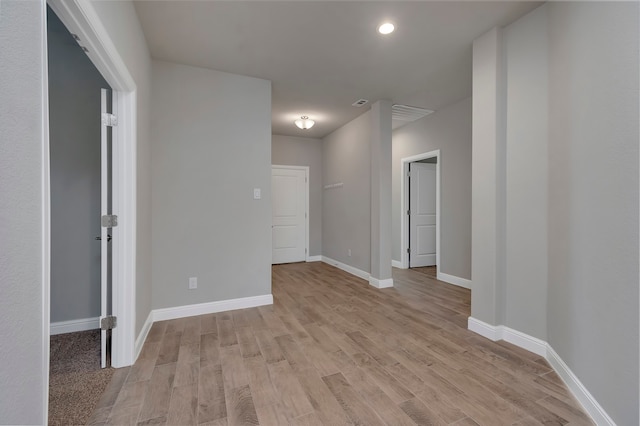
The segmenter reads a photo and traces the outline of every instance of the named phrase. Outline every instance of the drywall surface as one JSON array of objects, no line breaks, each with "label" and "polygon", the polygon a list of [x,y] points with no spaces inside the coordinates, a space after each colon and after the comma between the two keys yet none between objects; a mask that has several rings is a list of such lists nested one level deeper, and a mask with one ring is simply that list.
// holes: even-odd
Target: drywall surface
[{"label": "drywall surface", "polygon": [[504,221],[501,212],[504,199],[504,139],[502,117],[502,30],[495,28],[473,41],[472,147],[472,287],[471,316],[490,324],[498,324],[502,322],[503,290],[503,277],[501,263]]},{"label": "drywall surface", "polygon": [[51,322],[100,317],[100,270],[101,246],[94,238],[100,235],[101,195],[101,89],[109,86],[67,29],[52,10],[48,8],[48,62],[49,84],[51,214],[51,282],[50,286]]},{"label": "drywall surface", "polygon": [[505,248],[505,299],[504,324],[512,328],[543,340],[547,338],[546,308],[547,294],[547,226],[548,170],[548,112],[547,85],[548,66],[547,5],[536,9],[503,30],[505,95],[506,105],[506,149]]},{"label": "drywall surface", "polygon": [[309,167],[309,256],[320,256],[322,252],[322,196],[323,192],[322,175],[322,139],[272,135],[272,143],[271,160],[273,165],[305,166]]},{"label": "drywall surface", "polygon": [[152,237],[151,231],[151,157],[149,129],[151,70],[151,60],[144,36],[134,7],[131,1],[93,1],[92,4],[136,84],[136,96],[137,120],[136,124],[137,140],[136,167],[136,282],[136,334],[140,333],[151,309],[152,295],[151,270]]},{"label": "drywall surface", "polygon": [[[323,255],[366,272],[370,272],[371,211],[370,194],[370,156],[371,122],[370,112],[367,112],[338,129],[323,139],[323,185],[343,184],[339,186],[323,190],[322,221],[322,245]],[[351,257],[347,254],[351,249]]]},{"label": "drywall surface", "polygon": [[471,280],[471,123],[472,102],[470,97],[440,110],[422,119],[399,128],[393,131],[392,208],[393,259],[400,261],[402,207],[401,200],[402,158],[440,149],[441,185],[441,241],[440,272]]},{"label": "drywall surface", "polygon": [[392,152],[392,103],[388,100],[379,100],[373,104],[370,110],[371,137],[370,148],[370,182],[371,203],[370,212],[371,230],[370,234],[371,248],[370,274],[373,279],[384,280],[388,283],[392,276],[391,262],[392,258],[391,253],[391,204],[392,192],[391,188]]},{"label": "drywall surface", "polygon": [[549,39],[550,53],[549,84],[549,240],[548,341],[617,424],[624,425],[638,424],[639,297],[638,274],[638,212],[639,77],[639,6],[637,2],[561,2],[550,4]]},{"label": "drywall surface", "polygon": [[48,154],[48,140],[42,126],[46,119],[45,40],[45,1],[1,0],[0,5],[0,51],[2,55],[0,70],[0,182],[0,279],[2,290],[0,301],[0,314],[3,325],[0,330],[0,421],[5,424],[46,424],[48,369],[47,363],[48,357],[48,279],[43,267],[47,260],[43,258],[43,246],[48,240],[43,223],[48,217],[43,210],[43,199],[48,193],[48,173],[43,177],[43,170],[47,170]]},{"label": "drywall surface", "polygon": [[[151,133],[152,137],[153,273],[153,309],[271,294],[271,89],[269,81],[183,65],[153,61]],[[188,290],[189,277],[198,277],[198,289]],[[253,199],[254,188],[261,188],[261,199]]]}]

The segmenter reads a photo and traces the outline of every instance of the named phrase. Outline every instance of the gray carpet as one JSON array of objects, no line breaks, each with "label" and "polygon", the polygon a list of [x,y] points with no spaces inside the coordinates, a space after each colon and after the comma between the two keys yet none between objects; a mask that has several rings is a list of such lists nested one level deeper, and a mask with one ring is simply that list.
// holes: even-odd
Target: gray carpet
[{"label": "gray carpet", "polygon": [[87,423],[100,398],[110,381],[114,370],[110,368],[100,369],[100,329],[80,332],[50,336],[50,374],[49,397],[49,425],[83,425]]}]

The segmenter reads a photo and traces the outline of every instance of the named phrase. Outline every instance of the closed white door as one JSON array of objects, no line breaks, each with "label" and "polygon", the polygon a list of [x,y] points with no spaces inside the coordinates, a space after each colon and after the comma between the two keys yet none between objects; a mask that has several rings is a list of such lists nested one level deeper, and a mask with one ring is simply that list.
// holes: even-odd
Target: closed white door
[{"label": "closed white door", "polygon": [[272,172],[272,263],[276,264],[306,261],[306,188],[306,169],[297,169],[279,168],[273,167]]},{"label": "closed white door", "polygon": [[410,163],[410,208],[409,223],[410,234],[409,267],[431,266],[436,265],[436,185],[437,165],[429,163]]}]

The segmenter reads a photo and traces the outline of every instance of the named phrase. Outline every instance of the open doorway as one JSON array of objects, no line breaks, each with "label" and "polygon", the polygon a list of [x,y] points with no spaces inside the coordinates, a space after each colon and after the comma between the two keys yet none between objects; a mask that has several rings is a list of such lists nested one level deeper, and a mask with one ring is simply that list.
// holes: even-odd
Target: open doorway
[{"label": "open doorway", "polygon": [[[109,330],[101,330],[101,320],[111,313],[111,229],[100,218],[112,211],[112,158],[111,129],[103,119],[103,113],[111,113],[111,87],[96,68],[77,41],[51,8],[47,8],[47,36],[50,157],[50,193],[51,197],[50,358],[49,417],[50,423],[84,423],[87,410],[101,394],[113,374],[110,364]],[[69,413],[77,413],[78,417],[69,418]],[[78,395],[78,389],[83,389],[82,395]]]},{"label": "open doorway", "polygon": [[[68,30],[77,37],[77,44],[81,45],[87,56],[113,90],[112,104],[117,118],[117,125],[111,128],[113,149],[112,200],[112,210],[117,216],[117,226],[110,229],[112,258],[111,270],[113,287],[111,291],[113,316],[117,318],[117,325],[113,330],[112,365],[117,368],[131,365],[142,346],[142,340],[138,343],[136,339],[136,225],[137,130],[136,126],[138,113],[137,102],[138,95],[136,83],[99,17],[92,3],[82,0],[46,0],[48,4]],[[49,356],[46,352],[45,366],[49,364]],[[49,301],[49,289],[46,289],[46,300]]]},{"label": "open doorway", "polygon": [[426,267],[432,268],[433,275],[437,276],[437,270],[440,264],[440,149],[429,152],[404,158],[400,161],[402,166],[401,193],[402,216],[401,229],[401,262],[403,268]]}]

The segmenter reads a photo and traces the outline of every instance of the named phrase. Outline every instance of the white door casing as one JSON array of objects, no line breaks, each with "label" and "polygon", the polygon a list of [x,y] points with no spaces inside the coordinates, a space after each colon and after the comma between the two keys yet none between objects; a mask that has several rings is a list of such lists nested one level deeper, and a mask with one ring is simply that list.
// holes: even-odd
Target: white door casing
[{"label": "white door casing", "polygon": [[436,164],[422,163],[410,163],[410,215],[409,219],[410,225],[410,253],[409,263],[410,267],[432,266],[436,264]]},{"label": "white door casing", "polygon": [[307,168],[299,168],[272,166],[272,264],[288,263],[305,261],[307,253]]}]

